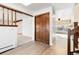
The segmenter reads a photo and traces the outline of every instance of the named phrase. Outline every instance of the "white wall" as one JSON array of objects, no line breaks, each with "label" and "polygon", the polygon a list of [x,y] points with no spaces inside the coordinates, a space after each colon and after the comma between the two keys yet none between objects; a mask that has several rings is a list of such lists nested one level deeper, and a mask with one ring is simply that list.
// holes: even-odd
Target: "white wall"
[{"label": "white wall", "polygon": [[74,8],[74,17],[76,22],[79,22],[79,3],[75,5]]},{"label": "white wall", "polygon": [[52,41],[53,39],[52,40],[53,33],[52,35],[53,28],[52,30],[53,23],[53,19],[52,18],[53,14],[53,10],[52,7],[47,7],[49,8],[45,8],[37,11],[33,13],[34,16],[38,15],[49,12],[50,14],[50,45],[53,45]]},{"label": "white wall", "polygon": [[[17,45],[17,28],[15,27],[4,27],[0,26],[0,45],[0,52],[7,50],[11,48],[15,48]],[[1,49],[2,48],[9,46],[12,45],[13,45],[13,46],[3,49]]]},{"label": "white wall", "polygon": [[[73,6],[59,10],[56,10],[55,13],[55,17],[54,18],[55,22],[57,22],[57,21],[59,17],[61,20],[62,21],[58,23],[58,24],[57,23],[56,23],[57,25],[58,27],[58,25],[59,23],[60,25],[59,26],[64,26],[66,29],[67,27],[70,28],[68,27],[73,28],[73,24],[75,20],[74,17],[74,4]],[[70,19],[71,22],[69,22]],[[64,21],[66,22],[63,22]],[[69,23],[66,23],[67,22]],[[65,23],[65,24],[64,25],[64,23]]]},{"label": "white wall", "polygon": [[64,20],[68,19],[72,19],[70,20],[74,21],[74,7],[69,7],[71,8],[60,9],[62,10],[57,10],[55,13],[56,18],[60,18]]},{"label": "white wall", "polygon": [[22,27],[23,25],[23,35],[26,36],[31,37],[34,41],[33,36],[34,38],[34,21],[33,17],[26,16],[22,17],[24,18],[23,21],[22,25],[23,23]]}]

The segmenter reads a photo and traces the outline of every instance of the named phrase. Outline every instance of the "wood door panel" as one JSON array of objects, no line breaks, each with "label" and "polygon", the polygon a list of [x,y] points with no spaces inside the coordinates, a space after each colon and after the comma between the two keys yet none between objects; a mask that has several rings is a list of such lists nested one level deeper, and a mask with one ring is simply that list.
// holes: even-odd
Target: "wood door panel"
[{"label": "wood door panel", "polygon": [[35,32],[36,36],[35,34],[36,39],[34,40],[38,41],[48,44],[49,44],[49,28],[50,30],[49,25],[49,13],[46,13],[35,17],[35,25],[36,23],[35,27],[36,27]]},{"label": "wood door panel", "polygon": [[43,33],[44,37],[43,35],[44,43],[45,41],[48,45],[49,43],[49,14],[45,14],[43,17],[43,26],[44,30],[43,28]]}]

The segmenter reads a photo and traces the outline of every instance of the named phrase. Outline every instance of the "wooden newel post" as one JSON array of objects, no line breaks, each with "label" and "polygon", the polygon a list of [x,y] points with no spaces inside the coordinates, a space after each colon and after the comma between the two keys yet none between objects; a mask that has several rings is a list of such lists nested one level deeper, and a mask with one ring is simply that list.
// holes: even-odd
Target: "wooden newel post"
[{"label": "wooden newel post", "polygon": [[71,55],[71,42],[70,41],[71,31],[72,30],[68,29],[68,35],[67,46],[67,55]]}]

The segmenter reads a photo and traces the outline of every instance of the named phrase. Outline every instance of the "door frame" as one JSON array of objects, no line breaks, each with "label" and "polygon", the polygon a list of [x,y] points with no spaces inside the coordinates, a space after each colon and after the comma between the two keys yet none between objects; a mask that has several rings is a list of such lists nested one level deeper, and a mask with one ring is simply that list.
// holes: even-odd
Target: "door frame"
[{"label": "door frame", "polygon": [[34,41],[36,41],[36,17],[39,16],[46,14],[49,14],[49,45],[50,43],[50,13],[48,12],[44,13],[43,13],[35,16],[35,22],[34,20],[35,25],[33,26],[35,26],[35,30],[34,37],[35,37]]}]

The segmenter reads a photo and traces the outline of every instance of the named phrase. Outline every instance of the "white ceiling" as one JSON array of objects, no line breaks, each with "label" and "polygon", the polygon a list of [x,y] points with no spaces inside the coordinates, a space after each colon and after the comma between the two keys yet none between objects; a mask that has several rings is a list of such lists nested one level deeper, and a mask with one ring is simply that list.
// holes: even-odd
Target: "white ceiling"
[{"label": "white ceiling", "polygon": [[46,7],[50,7],[50,6],[54,7],[54,10],[58,10],[70,7],[74,5],[74,3],[33,3],[25,7],[28,9],[34,12],[35,11],[46,8]]},{"label": "white ceiling", "polygon": [[32,11],[37,11],[37,10],[45,8],[51,6],[51,4],[49,3],[33,3],[25,7],[28,9]]},{"label": "white ceiling", "polygon": [[74,5],[74,3],[52,3],[52,7],[53,6],[55,10],[65,9],[66,8],[73,7]]}]

